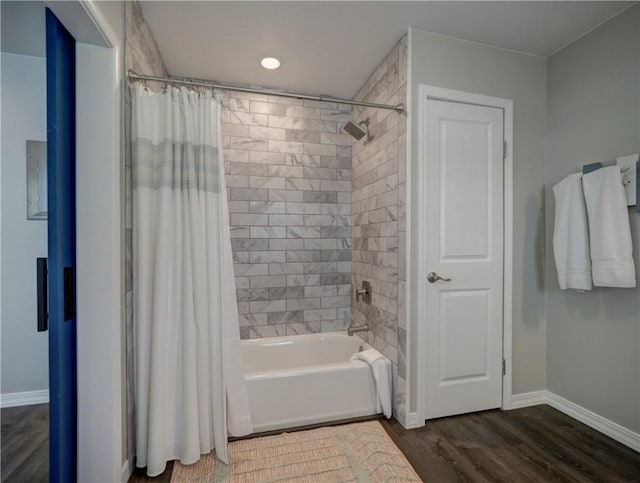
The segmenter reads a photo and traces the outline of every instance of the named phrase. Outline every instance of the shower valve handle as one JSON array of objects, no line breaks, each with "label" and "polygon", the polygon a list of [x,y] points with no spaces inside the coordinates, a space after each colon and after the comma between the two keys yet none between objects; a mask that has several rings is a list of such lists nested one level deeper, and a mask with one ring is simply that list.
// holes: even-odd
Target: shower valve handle
[{"label": "shower valve handle", "polygon": [[369,281],[362,281],[362,288],[358,289],[356,286],[355,293],[356,297],[356,301],[362,300],[364,303],[371,304],[372,292],[371,285]]}]

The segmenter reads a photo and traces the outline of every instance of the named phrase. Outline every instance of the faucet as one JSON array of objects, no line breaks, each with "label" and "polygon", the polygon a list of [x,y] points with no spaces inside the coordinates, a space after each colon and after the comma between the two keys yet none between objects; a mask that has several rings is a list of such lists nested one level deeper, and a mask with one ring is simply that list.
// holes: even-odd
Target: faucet
[{"label": "faucet", "polygon": [[349,336],[353,336],[354,333],[360,332],[364,332],[369,331],[369,327],[368,324],[364,324],[359,326],[353,327],[350,326],[347,330]]}]

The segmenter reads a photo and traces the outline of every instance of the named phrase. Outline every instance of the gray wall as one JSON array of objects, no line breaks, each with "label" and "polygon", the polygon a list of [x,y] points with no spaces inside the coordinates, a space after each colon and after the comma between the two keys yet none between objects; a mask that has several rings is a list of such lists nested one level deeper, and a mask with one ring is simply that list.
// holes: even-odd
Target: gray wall
[{"label": "gray wall", "polygon": [[[595,288],[591,293],[579,294],[572,291],[559,291],[551,244],[555,205],[551,187],[566,175],[580,170],[583,164],[596,161],[614,162],[617,156],[640,152],[640,6],[635,6],[551,57],[548,66],[548,152],[546,174],[547,275],[547,389],[634,431],[640,430],[640,289]],[[636,271],[640,275],[640,214],[631,212],[631,219]]]},{"label": "gray wall", "polygon": [[[406,176],[407,116],[393,111],[367,108],[354,108],[354,119],[358,122],[369,118],[369,127],[373,137],[369,142],[366,137],[353,144],[353,237],[352,308],[354,325],[368,324],[371,331],[358,334],[393,362],[394,416],[404,424],[406,415],[406,259]],[[356,99],[370,102],[394,104],[406,103],[407,91],[407,36],[405,35],[390,51],[356,94]],[[373,295],[371,305],[355,299],[355,289],[360,288],[365,280],[371,283]]]},{"label": "gray wall", "polygon": [[350,322],[351,226],[351,137],[341,131],[343,124],[351,118],[350,106],[256,94],[221,91],[221,128],[229,202],[230,221],[241,335],[242,339],[344,330]]},{"label": "gray wall", "polygon": [[[514,100],[514,198],[513,337],[513,394],[545,389],[545,301],[543,283],[543,199],[546,110],[546,59],[499,49],[432,34],[414,29],[411,33],[410,47],[412,95],[411,108],[414,116],[419,115],[418,88],[422,84],[510,99]],[[412,122],[412,164],[414,172],[418,158],[418,122]],[[412,197],[420,187],[412,184]],[[419,294],[412,292],[411,300],[416,301]],[[412,390],[412,409],[416,394]],[[412,279],[412,288],[417,286],[416,280]],[[412,224],[417,227],[417,220],[413,217]],[[412,233],[412,246],[417,247]],[[419,323],[412,315],[412,324]]]},{"label": "gray wall", "polygon": [[46,141],[46,65],[45,58],[1,53],[2,134],[1,171],[2,241],[1,254],[2,276],[1,323],[2,342],[1,353],[1,390],[1,394],[47,390],[49,386],[48,375],[48,332],[37,333],[36,275],[35,258],[47,256],[47,221],[27,220],[26,193],[26,140]]}]

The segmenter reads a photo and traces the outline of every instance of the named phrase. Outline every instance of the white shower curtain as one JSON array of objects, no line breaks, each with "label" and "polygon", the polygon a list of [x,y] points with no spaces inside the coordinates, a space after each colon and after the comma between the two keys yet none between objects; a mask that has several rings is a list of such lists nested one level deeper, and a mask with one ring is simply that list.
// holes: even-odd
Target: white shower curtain
[{"label": "white shower curtain", "polygon": [[137,466],[147,468],[147,473],[152,476],[162,473],[168,460],[177,459],[186,464],[192,463],[215,448],[218,458],[227,463],[227,430],[234,436],[249,434],[252,429],[243,371],[220,134],[219,103],[210,92],[201,93],[169,87],[162,93],[151,93],[139,85],[133,86],[132,143],[134,222],[134,260],[135,387]]}]

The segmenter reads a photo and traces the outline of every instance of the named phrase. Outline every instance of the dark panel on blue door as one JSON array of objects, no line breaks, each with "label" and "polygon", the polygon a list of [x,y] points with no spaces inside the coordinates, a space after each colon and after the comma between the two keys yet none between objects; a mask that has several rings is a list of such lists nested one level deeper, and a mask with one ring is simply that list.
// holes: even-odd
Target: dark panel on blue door
[{"label": "dark panel on blue door", "polygon": [[50,482],[76,482],[77,431],[76,360],[75,281],[75,63],[75,40],[48,8],[46,16],[47,115],[48,205],[48,257],[50,414]]}]

